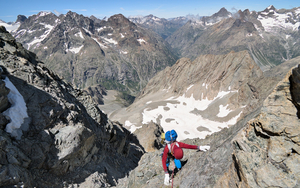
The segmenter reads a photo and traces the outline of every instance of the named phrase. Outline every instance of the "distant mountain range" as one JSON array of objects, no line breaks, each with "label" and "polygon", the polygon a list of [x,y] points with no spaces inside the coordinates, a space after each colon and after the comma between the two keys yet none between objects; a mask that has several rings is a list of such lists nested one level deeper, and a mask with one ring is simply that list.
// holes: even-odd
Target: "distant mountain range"
[{"label": "distant mountain range", "polygon": [[272,6],[271,6],[260,12],[251,12],[247,9],[243,11],[239,11],[235,14],[229,13],[226,9],[222,8],[218,13],[208,17],[203,17],[199,20],[195,21],[189,21],[172,35],[166,39],[174,49],[178,50],[182,57],[187,57],[193,59],[202,54],[225,54],[231,51],[236,51],[248,50],[255,61],[263,70],[267,70],[272,67],[292,58],[296,57],[300,55],[300,34],[299,30],[300,22],[300,8],[294,8],[289,10],[281,9],[280,10],[276,9]]},{"label": "distant mountain range", "polygon": [[131,95],[136,96],[153,76],[168,66],[172,66],[180,57],[186,57],[192,60],[203,54],[212,54],[216,55],[227,54],[231,51],[237,52],[247,50],[256,63],[264,71],[300,55],[300,8],[294,8],[289,10],[279,9],[271,6],[260,12],[246,10],[233,13],[228,12],[225,8],[210,16],[195,17],[189,16],[170,19],[159,18],[153,15],[132,17],[126,18],[120,14],[101,20],[93,16],[88,17],[72,12],[58,16],[51,13],[41,12],[39,14],[27,17],[19,15],[17,21],[14,26],[19,28],[11,31],[12,35],[28,49],[36,53],[40,59],[46,63],[47,67],[55,71],[67,81],[80,88],[99,87],[121,91]]},{"label": "distant mountain range", "polygon": [[52,13],[40,12],[39,14],[31,16],[23,21],[17,30],[12,31],[13,36],[29,50],[35,52],[42,61],[46,63],[47,67],[55,71],[67,81],[80,88],[86,88],[92,86],[101,85],[107,89],[114,89],[126,92],[132,95],[136,95],[157,72],[175,63],[177,58],[171,50],[170,46],[158,35],[154,32],[144,28],[131,22],[121,14],[112,16],[106,20],[100,20],[94,17],[91,18],[85,17],[74,12],[69,12],[65,15],[60,15],[59,17]]}]

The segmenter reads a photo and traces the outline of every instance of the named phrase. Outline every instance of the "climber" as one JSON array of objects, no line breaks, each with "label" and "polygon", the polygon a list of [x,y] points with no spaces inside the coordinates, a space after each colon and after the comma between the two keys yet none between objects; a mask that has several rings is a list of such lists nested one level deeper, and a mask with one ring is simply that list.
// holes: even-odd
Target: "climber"
[{"label": "climber", "polygon": [[170,181],[169,172],[168,173],[168,168],[170,161],[170,159],[173,159],[176,167],[179,170],[182,168],[180,159],[184,158],[183,157],[183,152],[182,148],[191,149],[197,149],[204,152],[209,150],[210,148],[210,146],[203,146],[191,145],[176,141],[177,137],[177,134],[175,130],[170,130],[172,131],[167,131],[164,136],[165,136],[165,142],[167,143],[164,149],[163,155],[162,158],[162,165],[165,172],[165,176],[164,183],[165,185],[169,185]]}]

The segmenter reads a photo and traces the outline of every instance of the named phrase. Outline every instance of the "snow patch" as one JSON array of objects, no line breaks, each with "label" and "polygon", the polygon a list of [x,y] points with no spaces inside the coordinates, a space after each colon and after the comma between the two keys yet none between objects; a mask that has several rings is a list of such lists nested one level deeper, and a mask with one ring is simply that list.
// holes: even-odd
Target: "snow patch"
[{"label": "snow patch", "polygon": [[264,38],[263,35],[264,34],[258,34],[262,37],[260,38]]},{"label": "snow patch", "polygon": [[75,34],[76,37],[80,37],[80,38],[84,39],[84,37],[81,31]]},{"label": "snow patch", "polygon": [[269,14],[267,13],[262,12],[261,15],[258,16],[258,20],[262,23],[262,25],[265,29],[265,31],[270,32],[274,31],[273,27],[279,27],[285,29],[287,29],[298,30],[300,23],[299,21],[294,24],[290,22],[286,21],[291,18],[292,18],[292,13],[280,14],[276,12],[271,16],[273,17],[267,16],[261,16]]},{"label": "snow patch", "polygon": [[92,36],[92,39],[96,41],[100,47],[104,48],[108,48],[106,46],[99,42],[97,38],[93,38]]},{"label": "snow patch", "polygon": [[137,39],[137,40],[140,44],[144,43],[148,43],[143,39]]},{"label": "snow patch", "polygon": [[108,43],[116,45],[119,43],[117,41],[111,38],[109,39],[104,37],[100,37],[104,40],[105,40],[106,43]]},{"label": "snow patch", "polygon": [[295,10],[295,14],[298,15],[300,14],[300,8],[299,8]]},{"label": "snow patch", "polygon": [[48,29],[44,32],[44,34],[39,37],[38,38],[34,37],[34,40],[27,44],[28,45],[27,49],[29,50],[31,46],[37,43],[40,43],[41,42],[48,36],[55,26],[54,26],[47,24],[41,23],[39,24],[46,26],[44,27]]},{"label": "snow patch", "polygon": [[93,35],[88,29],[84,28],[82,28],[86,31],[85,32],[91,35]]},{"label": "snow patch", "polygon": [[186,92],[195,85],[193,85],[193,84],[187,88]]},{"label": "snow patch", "polygon": [[217,117],[225,117],[231,112],[233,112],[227,109],[229,105],[227,104],[226,106],[220,105],[219,108],[219,114],[218,112]]},{"label": "snow patch", "polygon": [[74,47],[66,50],[68,52],[69,51],[76,54],[79,52],[84,45],[78,47]]},{"label": "snow patch", "polygon": [[17,89],[9,79],[7,76],[4,81],[6,86],[6,87],[10,89],[10,91],[7,97],[11,105],[11,107],[2,113],[4,114],[4,115],[9,117],[11,121],[12,122],[8,123],[5,130],[9,133],[14,137],[18,139],[20,139],[22,135],[22,131],[21,127],[24,122],[24,119],[28,117],[26,104],[23,97],[19,92]]},{"label": "snow patch", "polygon": [[8,32],[14,31],[15,30],[19,28],[20,24],[21,23],[8,24],[4,22],[0,22],[0,26],[4,26]]},{"label": "snow patch", "polygon": [[106,27],[106,26],[102,27],[101,27],[97,29],[95,29],[99,32],[107,28]]},{"label": "snow patch", "polygon": [[[227,127],[236,123],[242,112],[237,115],[226,122],[221,122],[209,120],[204,118],[198,114],[192,113],[193,110],[203,111],[207,109],[209,105],[231,93],[236,91],[222,91],[212,100],[204,99],[200,100],[196,100],[193,95],[189,98],[184,95],[179,97],[172,97],[166,100],[166,105],[162,106],[158,106],[157,108],[153,109],[146,108],[142,113],[143,119],[142,124],[146,124],[152,121],[156,122],[158,118],[164,130],[168,130],[175,129],[179,135],[178,137],[181,141],[187,138],[205,138],[206,135],[214,133],[219,131],[223,128]],[[220,106],[219,109],[220,109],[219,113],[216,117],[226,117],[231,111],[226,109],[229,106]]]},{"label": "snow patch", "polygon": [[142,128],[142,126],[136,126],[136,125],[131,123],[130,121],[126,120],[125,123],[125,127],[130,127],[129,131],[133,133],[134,131],[140,128]]},{"label": "snow patch", "polygon": [[47,15],[52,13],[50,12],[43,11],[39,13],[36,19],[40,17],[46,16]]}]

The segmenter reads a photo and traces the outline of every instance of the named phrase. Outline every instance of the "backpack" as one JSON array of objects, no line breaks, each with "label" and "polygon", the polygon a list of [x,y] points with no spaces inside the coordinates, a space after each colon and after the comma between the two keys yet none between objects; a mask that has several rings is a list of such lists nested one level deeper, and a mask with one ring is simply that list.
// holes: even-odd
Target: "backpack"
[{"label": "backpack", "polygon": [[177,159],[182,159],[183,157],[183,152],[182,147],[181,149],[178,143],[179,142],[175,142],[171,144],[169,143],[167,144],[169,151],[169,153]]}]

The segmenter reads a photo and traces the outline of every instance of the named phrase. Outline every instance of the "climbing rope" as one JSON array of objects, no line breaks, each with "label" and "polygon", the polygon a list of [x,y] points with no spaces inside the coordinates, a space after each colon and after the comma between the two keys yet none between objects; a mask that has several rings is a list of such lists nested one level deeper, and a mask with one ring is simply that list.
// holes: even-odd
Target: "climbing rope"
[{"label": "climbing rope", "polygon": [[173,159],[174,165],[174,166],[171,177],[172,181],[172,186],[171,187],[173,188],[173,181],[174,173],[176,165],[175,166],[175,161]]}]

